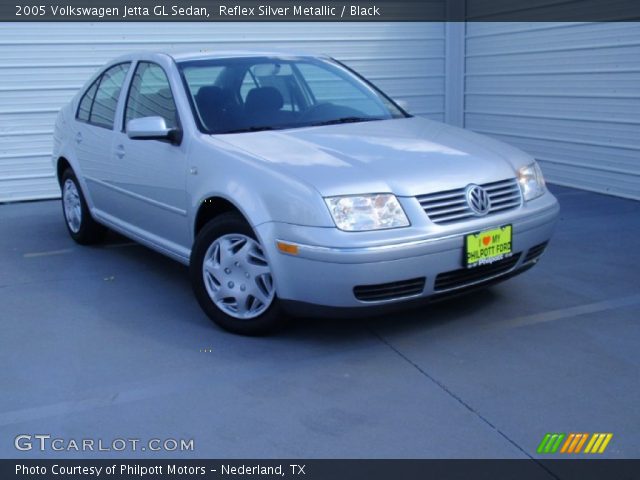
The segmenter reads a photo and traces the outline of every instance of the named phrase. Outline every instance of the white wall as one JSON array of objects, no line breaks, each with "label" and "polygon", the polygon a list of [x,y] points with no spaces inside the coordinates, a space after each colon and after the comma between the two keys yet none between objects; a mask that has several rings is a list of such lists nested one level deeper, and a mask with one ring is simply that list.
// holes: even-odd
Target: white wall
[{"label": "white wall", "polygon": [[465,24],[419,23],[193,23],[95,23],[73,23],[3,24],[0,30],[0,202],[59,196],[50,163],[51,137],[56,111],[103,62],[124,52],[143,49],[192,50],[285,48],[328,53],[358,70],[392,96],[409,101],[413,113],[473,129],[517,145],[539,159],[550,182],[640,199],[640,23],[551,24],[543,23],[469,23]]},{"label": "white wall", "polygon": [[640,200],[640,23],[467,23],[466,28],[466,41],[464,123],[466,127],[511,143],[534,155],[541,163],[545,175],[551,182]]},{"label": "white wall", "polygon": [[16,24],[4,23],[0,29],[0,202],[60,196],[50,161],[52,129],[56,113],[94,71],[106,61],[120,54],[137,50],[156,49],[171,51],[189,51],[203,49],[262,49],[281,48],[330,54],[357,70],[392,96],[410,102],[413,112],[439,120],[444,120],[444,25],[440,23],[251,23],[56,23]]}]

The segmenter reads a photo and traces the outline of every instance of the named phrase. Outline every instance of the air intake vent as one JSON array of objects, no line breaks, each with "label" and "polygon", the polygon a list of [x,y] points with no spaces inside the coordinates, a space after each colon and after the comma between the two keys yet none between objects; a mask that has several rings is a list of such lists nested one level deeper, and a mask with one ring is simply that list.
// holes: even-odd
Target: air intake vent
[{"label": "air intake vent", "polygon": [[505,259],[490,264],[468,269],[461,269],[439,274],[436,278],[434,287],[434,291],[445,291],[483,282],[507,273],[514,268],[521,254],[517,253]]},{"label": "air intake vent", "polygon": [[423,292],[426,280],[425,277],[383,284],[354,286],[354,294],[357,299],[363,301],[377,301],[397,299],[420,294]]},{"label": "air intake vent", "polygon": [[535,246],[530,249],[529,249],[523,262],[523,263],[527,263],[537,259],[540,257],[546,248],[548,241],[543,243]]},{"label": "air intake vent", "polygon": [[[465,195],[466,187],[419,196],[417,198],[425,212],[434,223],[445,224],[460,221],[475,216],[467,203]],[[516,179],[509,179],[480,185],[489,193],[490,205],[487,215],[495,214],[519,207],[521,203],[521,191]]]}]

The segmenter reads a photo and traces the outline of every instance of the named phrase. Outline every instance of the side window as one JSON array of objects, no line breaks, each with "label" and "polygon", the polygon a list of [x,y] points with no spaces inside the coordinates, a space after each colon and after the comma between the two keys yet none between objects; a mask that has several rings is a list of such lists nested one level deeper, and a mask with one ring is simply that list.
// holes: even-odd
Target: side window
[{"label": "side window", "polygon": [[77,119],[86,122],[88,122],[97,87],[99,79],[92,84],[82,97],[80,101],[77,113]]},{"label": "side window", "polygon": [[90,110],[89,122],[93,124],[111,129],[113,128],[116,109],[121,89],[130,65],[128,64],[120,64],[112,67],[103,73],[99,80],[97,90],[93,104]]},{"label": "side window", "polygon": [[135,71],[127,99],[125,117],[125,128],[127,122],[133,119],[154,116],[164,117],[168,128],[176,128],[178,124],[177,111],[167,76],[162,68],[157,64],[146,62],[140,62]]}]

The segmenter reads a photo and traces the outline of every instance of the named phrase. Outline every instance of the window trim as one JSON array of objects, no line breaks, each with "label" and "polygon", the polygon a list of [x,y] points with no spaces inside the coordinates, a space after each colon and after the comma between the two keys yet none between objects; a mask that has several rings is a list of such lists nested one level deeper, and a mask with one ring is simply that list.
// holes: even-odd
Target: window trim
[{"label": "window trim", "polygon": [[[129,82],[127,86],[127,90],[122,115],[120,132],[126,134],[126,122],[127,110],[131,91],[137,71],[141,64],[145,63],[148,64],[155,65],[161,69],[165,75],[176,111],[176,125],[175,129],[181,131],[182,129],[182,125],[180,117],[180,113],[178,107],[175,94],[171,84],[170,78],[165,68],[157,62],[149,60],[138,60],[135,65]],[[158,141],[167,141],[165,140],[155,140]]]},{"label": "window trim", "polygon": [[[91,116],[96,97],[102,80],[106,72],[117,66],[128,65],[130,69],[133,61],[125,61],[110,65],[103,70],[97,77],[84,91],[80,97],[76,110],[76,114],[75,117],[76,121],[104,129],[115,131],[116,121],[116,114],[114,114],[113,126],[109,127],[102,124],[91,122]],[[85,96],[94,85],[96,85],[96,90],[89,109],[89,115],[87,120],[80,119],[79,116],[80,105]],[[127,79],[128,69],[123,80],[123,86]],[[116,106],[116,112],[117,114],[117,107],[120,101],[119,97]]]}]

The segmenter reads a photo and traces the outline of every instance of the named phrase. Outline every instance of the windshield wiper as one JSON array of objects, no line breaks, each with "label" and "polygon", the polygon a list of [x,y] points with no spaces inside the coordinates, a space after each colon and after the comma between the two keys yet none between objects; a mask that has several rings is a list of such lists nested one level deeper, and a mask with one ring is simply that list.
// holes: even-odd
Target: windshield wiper
[{"label": "windshield wiper", "polygon": [[343,117],[335,119],[314,123],[309,126],[319,126],[339,124],[364,122],[379,120],[384,120],[384,118],[372,117],[364,117],[351,116],[347,117]]},{"label": "windshield wiper", "polygon": [[244,133],[247,132],[256,132],[270,130],[274,130],[277,128],[270,126],[254,126],[253,127],[249,127],[219,132],[221,134]]}]

